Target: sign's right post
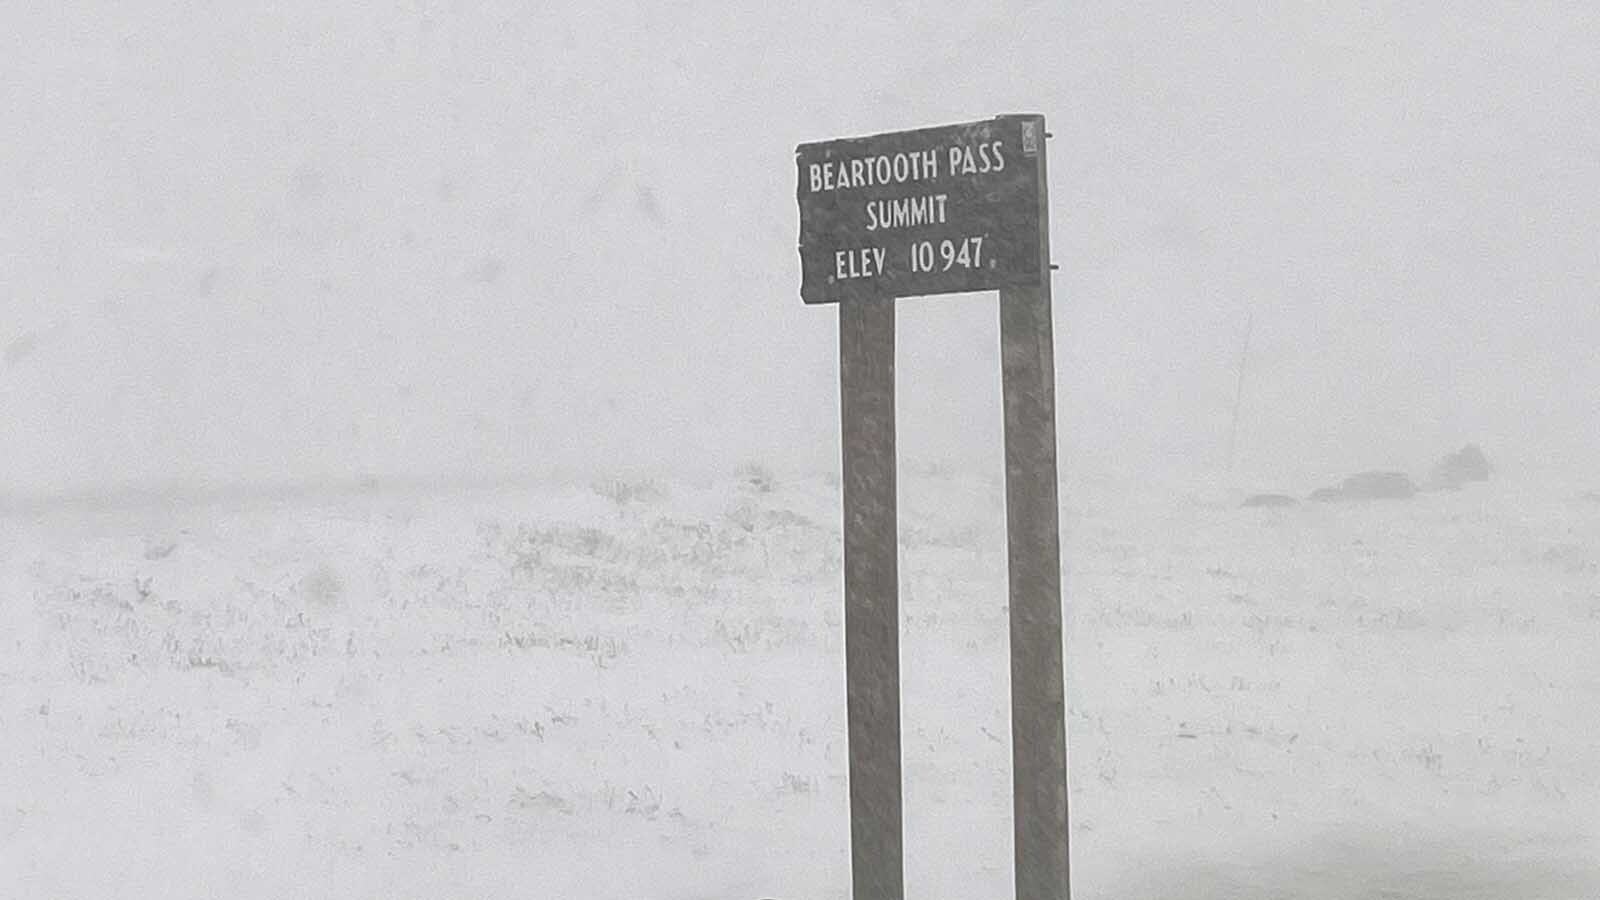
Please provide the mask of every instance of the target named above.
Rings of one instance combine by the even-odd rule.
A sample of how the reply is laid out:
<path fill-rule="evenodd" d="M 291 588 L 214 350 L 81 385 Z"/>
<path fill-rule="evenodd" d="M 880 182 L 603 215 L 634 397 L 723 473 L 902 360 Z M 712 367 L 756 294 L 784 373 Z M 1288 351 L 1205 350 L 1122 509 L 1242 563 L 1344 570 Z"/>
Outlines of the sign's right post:
<path fill-rule="evenodd" d="M 1030 116 L 1023 121 L 1024 150 L 1038 165 L 1040 268 L 1038 284 L 1001 288 L 1000 297 L 1008 558 L 1015 855 L 1015 896 L 1020 900 L 1066 900 L 1070 899 L 1064 677 L 1051 284 L 1044 119 Z"/>

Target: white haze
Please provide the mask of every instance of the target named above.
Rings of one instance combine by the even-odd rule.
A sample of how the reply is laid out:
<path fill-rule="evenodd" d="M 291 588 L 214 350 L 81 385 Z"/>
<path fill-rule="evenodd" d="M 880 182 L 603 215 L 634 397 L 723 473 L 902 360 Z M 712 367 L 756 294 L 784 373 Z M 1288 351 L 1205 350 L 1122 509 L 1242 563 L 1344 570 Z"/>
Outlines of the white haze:
<path fill-rule="evenodd" d="M 1588 4 L 912 4 L 458 3 L 146 3 L 5 3 L 0 22 L 0 491 L 29 494 L 337 479 L 579 475 L 638 470 L 685 476 L 754 461 L 779 469 L 829 470 L 837 461 L 836 314 L 800 304 L 792 150 L 798 142 L 1032 111 L 1048 116 L 1061 436 L 1067 469 L 1215 470 L 1224 467 L 1241 337 L 1254 320 L 1239 432 L 1237 478 L 1296 488 L 1362 467 L 1419 468 L 1471 440 L 1508 468 L 1591 470 L 1600 445 L 1600 243 L 1600 17 Z M 993 297 L 905 300 L 901 314 L 902 454 L 908 459 L 991 465 L 998 459 L 997 340 Z"/>

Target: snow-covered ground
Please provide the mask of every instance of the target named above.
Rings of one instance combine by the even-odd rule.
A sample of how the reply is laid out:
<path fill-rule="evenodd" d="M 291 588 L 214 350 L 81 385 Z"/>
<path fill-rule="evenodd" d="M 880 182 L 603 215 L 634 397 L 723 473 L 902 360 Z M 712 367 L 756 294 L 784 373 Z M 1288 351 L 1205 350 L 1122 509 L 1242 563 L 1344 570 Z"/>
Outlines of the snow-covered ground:
<path fill-rule="evenodd" d="M 849 894 L 839 504 L 834 483 L 748 478 L 707 485 L 638 483 L 98 508 L 11 508 L 0 521 L 0 896 L 23 898 L 842 898 Z M 1394 502 L 1242 510 L 1234 493 L 1087 481 L 1063 489 L 1074 896 L 1080 898 L 1600 898 L 1600 503 L 1572 487 L 1499 483 Z M 929 471 L 902 474 L 903 705 L 908 897 L 953 900 L 1011 895 L 1003 491 L 994 482 Z"/>

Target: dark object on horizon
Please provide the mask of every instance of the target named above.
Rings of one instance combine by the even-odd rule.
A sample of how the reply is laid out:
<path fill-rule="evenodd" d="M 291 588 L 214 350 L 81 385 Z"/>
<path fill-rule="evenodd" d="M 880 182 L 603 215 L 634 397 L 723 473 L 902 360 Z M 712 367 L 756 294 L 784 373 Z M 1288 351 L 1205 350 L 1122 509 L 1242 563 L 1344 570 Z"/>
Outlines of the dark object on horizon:
<path fill-rule="evenodd" d="M 1319 489 L 1312 494 L 1310 499 L 1317 501 L 1350 500 L 1403 499 L 1412 497 L 1418 490 L 1409 475 L 1399 472 L 1369 471 L 1350 476 L 1344 479 L 1340 486 Z"/>
<path fill-rule="evenodd" d="M 1297 505 L 1298 501 L 1294 498 L 1285 494 L 1273 493 L 1253 494 L 1243 502 L 1242 506 L 1246 508 L 1259 507 L 1284 507 Z"/>
<path fill-rule="evenodd" d="M 1412 497 L 1416 492 L 1416 486 L 1406 473 L 1371 471 L 1347 477 L 1341 485 L 1341 493 L 1348 499 L 1402 499 Z"/>
<path fill-rule="evenodd" d="M 1489 481 L 1493 468 L 1482 451 L 1476 444 L 1468 444 L 1464 448 L 1441 459 L 1431 470 L 1428 486 L 1433 489 L 1458 489 L 1467 483 Z"/>

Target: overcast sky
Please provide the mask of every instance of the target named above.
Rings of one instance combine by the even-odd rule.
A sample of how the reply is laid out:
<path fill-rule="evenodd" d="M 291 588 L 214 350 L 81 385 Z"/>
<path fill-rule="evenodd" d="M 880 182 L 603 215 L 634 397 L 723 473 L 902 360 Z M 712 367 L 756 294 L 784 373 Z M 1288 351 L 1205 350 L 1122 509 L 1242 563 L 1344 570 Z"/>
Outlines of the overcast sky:
<path fill-rule="evenodd" d="M 172 482 L 214 483 L 353 476 L 704 471 L 747 461 L 823 472 L 838 465 L 836 310 L 800 303 L 793 148 L 801 142 L 1036 111 L 1048 117 L 1059 390 L 1064 464 L 1081 471 L 1114 461 L 1175 468 L 1222 466 L 1245 321 L 1255 322 L 1239 437 L 1239 470 L 1286 484 L 1377 465 L 1422 472 L 1437 455 L 1473 440 L 1510 465 L 1556 462 L 1594 472 L 1600 441 L 1600 24 L 1592 4 L 811 3 L 776 10 L 760 4 L 470 3 L 44 3 L 0 5 L 0 490 L 39 492 Z M 999 383 L 994 296 L 903 300 L 900 311 L 902 456 L 999 469 Z"/>

